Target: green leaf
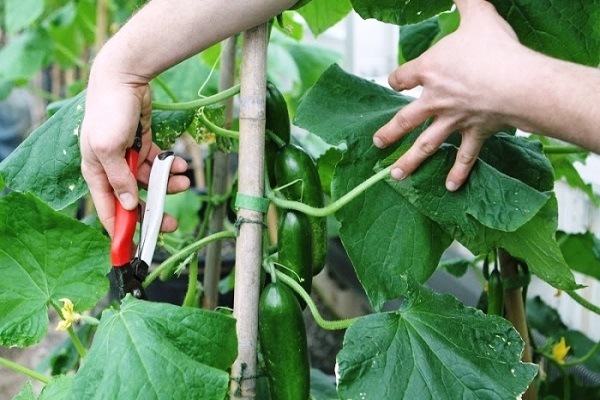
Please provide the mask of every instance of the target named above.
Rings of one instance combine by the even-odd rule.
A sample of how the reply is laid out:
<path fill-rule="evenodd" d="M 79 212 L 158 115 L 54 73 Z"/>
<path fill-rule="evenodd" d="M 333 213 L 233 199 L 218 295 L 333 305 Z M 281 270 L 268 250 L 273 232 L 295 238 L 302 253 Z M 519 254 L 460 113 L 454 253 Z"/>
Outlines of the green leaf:
<path fill-rule="evenodd" d="M 153 140 L 161 149 L 170 149 L 174 144 L 177 138 L 191 125 L 194 120 L 196 110 L 190 109 L 188 110 L 173 111 L 159 110 L 152 110 L 151 125 Z"/>
<path fill-rule="evenodd" d="M 5 26 L 8 33 L 11 34 L 15 33 L 29 26 L 44 12 L 44 0 L 4 0 L 5 14 L 4 12 L 5 22 Z"/>
<path fill-rule="evenodd" d="M 338 211 L 335 216 L 341 224 L 340 237 L 374 308 L 381 308 L 386 301 L 396 298 L 404 292 L 406 283 L 400 275 L 409 273 L 422 283 L 435 271 L 443 252 L 451 242 L 450 238 L 432 221 L 417 210 L 405 199 L 384 182 L 380 182 Z M 332 66 L 323 75 L 316 85 L 308 92 L 299 109 L 295 123 L 320 137 L 328 143 L 335 146 L 343 144 L 347 150 L 335 168 L 331 190 L 333 201 L 373 175 L 373 169 L 381 157 L 390 154 L 391 150 L 382 151 L 373 147 L 371 136 L 375 130 L 394 115 L 400 106 L 408 104 L 407 98 L 368 81 L 346 74 L 337 66 Z"/>
<path fill-rule="evenodd" d="M 283 12 L 282 15 L 282 26 L 276 20 L 274 23 L 274 28 L 285 35 L 299 42 L 303 37 L 304 33 L 304 25 L 294 19 L 295 13 L 291 12 Z"/>
<path fill-rule="evenodd" d="M 364 19 L 373 18 L 385 22 L 399 25 L 414 24 L 434 16 L 442 12 L 450 9 L 453 4 L 451 0 L 437 0 L 433 1 L 429 0 L 351 0 L 354 10 Z"/>
<path fill-rule="evenodd" d="M 93 228 L 56 212 L 30 194 L 13 193 L 0 199 L 0 237 L 3 244 L 0 253 L 0 273 L 3 278 L 0 282 L 0 345 L 24 347 L 39 342 L 46 333 L 48 326 L 47 308 L 50 303 L 60 305 L 59 298 L 70 298 L 78 312 L 90 309 L 106 294 L 108 287 L 106 276 L 110 267 L 108 257 L 109 241 Z"/>
<path fill-rule="evenodd" d="M 496 248 L 504 248 L 514 257 L 525 261 L 530 271 L 557 289 L 570 290 L 580 288 L 575 282 L 573 274 L 566 263 L 554 236 L 557 228 L 558 210 L 556 199 L 553 195 L 546 205 L 528 222 L 514 232 L 504 232 L 482 227 L 475 232 L 473 236 L 467 236 L 458 229 L 452 230 L 452 236 L 475 254 L 485 254 Z"/>
<path fill-rule="evenodd" d="M 74 375 L 62 375 L 55 377 L 44 387 L 37 400 L 66 400 L 74 380 Z"/>
<path fill-rule="evenodd" d="M 237 342 L 235 332 L 235 320 L 220 313 L 192 308 L 183 308 L 169 304 L 141 301 L 127 295 L 119 310 L 105 310 L 85 363 L 76 375 L 69 399 L 108 399 L 128 398 L 159 399 L 167 398 L 180 399 L 223 399 L 228 392 L 229 376 L 227 371 L 237 356 Z"/>
<path fill-rule="evenodd" d="M 567 234 L 563 232 L 557 232 L 557 242 L 560 244 L 560 248 L 567 263 L 571 269 L 595 278 L 600 280 L 600 241 L 593 233 L 589 232 L 581 234 Z"/>
<path fill-rule="evenodd" d="M 525 391 L 538 371 L 535 365 L 520 362 L 524 345 L 519 335 L 509 322 L 502 318 L 484 315 L 481 311 L 465 306 L 451 295 L 440 295 L 417 285 L 409 279 L 407 284 L 410 289 L 400 309 L 395 312 L 375 314 L 361 318 L 346 331 L 343 348 L 337 356 L 338 372 L 338 392 L 342 398 L 360 398 L 387 399 L 393 394 L 394 399 L 494 399 L 503 400 L 516 398 Z"/>
<path fill-rule="evenodd" d="M 35 400 L 35 395 L 33 391 L 33 387 L 31 383 L 31 381 L 28 381 L 18 394 L 14 397 L 13 396 L 13 400 Z"/>
<path fill-rule="evenodd" d="M 191 190 L 187 190 L 183 192 L 167 196 L 165 203 L 165 212 L 175 217 L 179 222 L 178 229 L 171 234 L 181 237 L 191 238 L 198 227 L 200 221 L 199 212 L 203 204 L 203 200 L 200 193 Z"/>
<path fill-rule="evenodd" d="M 600 62 L 600 14 L 597 1 L 574 0 L 540 0 L 536 1 L 522 0 L 507 1 L 503 0 L 491 0 L 501 16 L 505 17 L 517 34 L 524 45 L 552 56 L 596 67 Z"/>
<path fill-rule="evenodd" d="M 316 37 L 340 21 L 352 10 L 352 6 L 349 0 L 337 0 L 333 1 L 329 0 L 313 0 L 296 11 L 303 17 L 312 33 Z"/>
<path fill-rule="evenodd" d="M 456 158 L 457 149 L 451 145 L 443 145 L 438 151 L 420 166 L 418 171 L 400 182 L 389 177 L 388 183 L 406 198 L 422 212 L 443 226 L 447 226 L 451 229 L 460 229 L 466 236 L 473 236 L 478 230 L 480 225 L 496 230 L 512 232 L 533 218 L 550 197 L 550 193 L 538 191 L 519 180 L 506 175 L 481 160 L 474 165 L 465 184 L 457 192 L 449 192 L 445 187 L 445 180 Z M 401 152 L 394 153 L 383 162 L 383 166 L 391 165 L 405 149 L 400 148 Z"/>
<path fill-rule="evenodd" d="M 66 336 L 65 340 L 52 349 L 36 367 L 36 371 L 43 373 L 49 372 L 51 376 L 66 374 L 76 370 L 79 366 L 81 356 L 78 352 L 71 338 Z M 88 324 L 85 324 L 75 328 L 76 334 L 85 348 L 89 347 L 96 327 Z"/>
<path fill-rule="evenodd" d="M 321 183 L 324 191 L 327 195 L 331 195 L 331 191 L 330 191 L 332 180 L 334 174 L 334 170 L 337 164 L 341 159 L 344 153 L 339 149 L 335 147 L 329 147 L 316 161 L 317 167 Z"/>
<path fill-rule="evenodd" d="M 3 176 L 8 187 L 15 191 L 22 192 L 30 191 L 55 209 L 61 209 L 73 203 L 87 193 L 88 189 L 80 171 L 79 133 L 84 110 L 85 94 L 81 93 L 38 128 L 11 153 L 0 165 L 0 172 Z"/>
<path fill-rule="evenodd" d="M 400 27 L 399 43 L 400 47 L 400 53 L 403 57 L 403 62 L 412 60 L 418 57 L 430 47 L 440 31 L 438 23 L 438 17 L 436 16 L 416 24 L 410 25 L 404 25 Z"/>
<path fill-rule="evenodd" d="M 0 59 L 3 61 L 0 64 L 0 81 L 14 81 L 19 83 L 28 81 L 47 64 L 52 53 L 53 47 L 53 43 L 47 32 L 40 29 L 29 30 L 17 36 L 14 36 L 7 45 L 0 49 Z"/>

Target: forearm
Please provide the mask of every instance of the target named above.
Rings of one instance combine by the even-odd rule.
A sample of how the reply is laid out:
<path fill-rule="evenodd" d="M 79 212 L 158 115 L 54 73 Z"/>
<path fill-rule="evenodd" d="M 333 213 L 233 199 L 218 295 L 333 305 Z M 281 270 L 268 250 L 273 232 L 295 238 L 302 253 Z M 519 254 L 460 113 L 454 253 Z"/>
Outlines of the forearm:
<path fill-rule="evenodd" d="M 600 154 L 600 70 L 555 59 L 531 52 L 517 68 L 521 69 L 520 87 L 512 92 L 512 97 L 508 92 L 503 101 L 510 124 L 528 132 L 543 134 L 578 145 Z"/>
<path fill-rule="evenodd" d="M 296 0 L 255 0 L 251 1 L 241 0 L 180 0 L 176 2 L 168 0 L 152 0 L 131 18 L 113 38 L 106 44 L 97 57 L 96 63 L 98 67 L 129 75 L 134 79 L 148 81 L 166 69 L 216 43 L 230 36 L 262 23 L 293 5 Z"/>

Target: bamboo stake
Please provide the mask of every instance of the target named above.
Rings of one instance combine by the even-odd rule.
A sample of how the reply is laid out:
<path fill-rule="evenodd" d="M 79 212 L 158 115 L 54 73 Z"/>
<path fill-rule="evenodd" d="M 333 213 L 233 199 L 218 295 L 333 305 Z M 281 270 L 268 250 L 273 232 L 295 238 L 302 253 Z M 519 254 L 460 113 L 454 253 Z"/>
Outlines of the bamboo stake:
<path fill-rule="evenodd" d="M 107 0 L 98 0 L 96 6 L 96 27 L 95 34 L 94 53 L 94 57 L 107 40 L 108 34 L 108 9 Z"/>
<path fill-rule="evenodd" d="M 204 290 L 203 307 L 211 310 L 217 307 L 218 303 L 218 286 L 221 269 L 221 259 L 222 243 L 218 241 L 210 244 L 207 248 L 204 281 Z M 220 73 L 219 90 L 222 91 L 233 86 L 235 75 L 235 67 L 236 37 L 234 36 L 223 42 L 221 53 L 221 66 Z M 212 194 L 218 196 L 222 195 L 227 192 L 229 173 L 229 155 L 218 150 L 214 156 L 214 161 L 212 185 Z M 223 228 L 227 204 L 223 203 L 214 208 L 209 223 L 209 232 L 220 232 Z M 225 101 L 225 122 L 224 127 L 230 129 L 232 125 L 233 115 L 233 97 Z"/>
<path fill-rule="evenodd" d="M 238 213 L 239 229 L 239 236 L 236 243 L 235 289 L 233 316 L 237 319 L 238 357 L 232 367 L 232 379 L 230 391 L 230 399 L 254 399 L 256 380 L 258 317 L 257 319 L 261 262 L 261 253 L 263 213 L 241 208 Z M 239 192 L 251 196 L 264 197 L 264 144 L 266 72 L 267 26 L 263 24 L 244 32 L 243 39 L 241 77 L 240 108 L 239 170 L 238 177 Z"/>
<path fill-rule="evenodd" d="M 522 362 L 532 363 L 532 348 L 529 336 L 522 293 L 522 288 L 515 288 L 505 290 L 505 298 L 506 318 L 510 321 L 521 336 L 525 344 L 524 350 L 522 356 Z M 503 279 L 509 279 L 518 275 L 518 264 L 516 259 L 503 249 L 499 249 L 499 255 L 501 275 Z M 522 397 L 523 400 L 537 400 L 538 398 L 534 380 Z"/>

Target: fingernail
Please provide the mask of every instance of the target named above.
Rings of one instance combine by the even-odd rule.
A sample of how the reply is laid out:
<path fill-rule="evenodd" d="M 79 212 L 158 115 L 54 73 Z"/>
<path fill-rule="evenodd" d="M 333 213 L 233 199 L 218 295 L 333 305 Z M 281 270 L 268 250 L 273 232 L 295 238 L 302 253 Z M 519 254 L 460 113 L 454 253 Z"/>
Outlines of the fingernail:
<path fill-rule="evenodd" d="M 129 193 L 128 192 L 124 192 L 119 195 L 119 200 L 123 207 L 127 209 L 131 209 L 135 208 L 136 204 L 136 203 L 133 196 Z"/>
<path fill-rule="evenodd" d="M 457 184 L 455 182 L 451 181 L 447 181 L 446 184 L 446 186 L 447 190 L 452 192 L 457 190 Z"/>
<path fill-rule="evenodd" d="M 384 147 L 384 143 L 383 142 L 380 138 L 375 136 L 374 138 L 373 136 L 373 141 L 374 145 L 378 148 L 382 148 Z"/>
<path fill-rule="evenodd" d="M 396 168 L 398 167 L 391 169 L 391 175 L 393 179 L 400 180 L 404 179 L 405 175 L 404 171 L 400 168 Z"/>

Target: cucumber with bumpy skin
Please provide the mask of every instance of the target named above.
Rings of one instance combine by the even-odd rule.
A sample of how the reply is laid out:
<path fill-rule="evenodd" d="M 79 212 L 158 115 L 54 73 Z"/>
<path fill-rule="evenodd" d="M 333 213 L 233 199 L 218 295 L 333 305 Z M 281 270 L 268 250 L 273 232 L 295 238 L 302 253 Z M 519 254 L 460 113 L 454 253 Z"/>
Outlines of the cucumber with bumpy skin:
<path fill-rule="evenodd" d="M 275 282 L 267 285 L 261 294 L 259 302 L 259 338 L 272 400 L 308 400 L 310 395 L 310 368 L 305 327 L 301 309 L 295 296 L 290 289 L 281 283 Z"/>
<path fill-rule="evenodd" d="M 293 144 L 289 144 L 279 149 L 276 156 L 274 165 L 276 182 L 284 196 L 290 200 L 299 201 L 313 207 L 324 207 L 324 194 L 317 168 L 312 158 L 301 148 Z M 327 218 L 309 216 L 313 241 L 313 276 L 321 272 L 326 262 L 327 250 Z"/>

